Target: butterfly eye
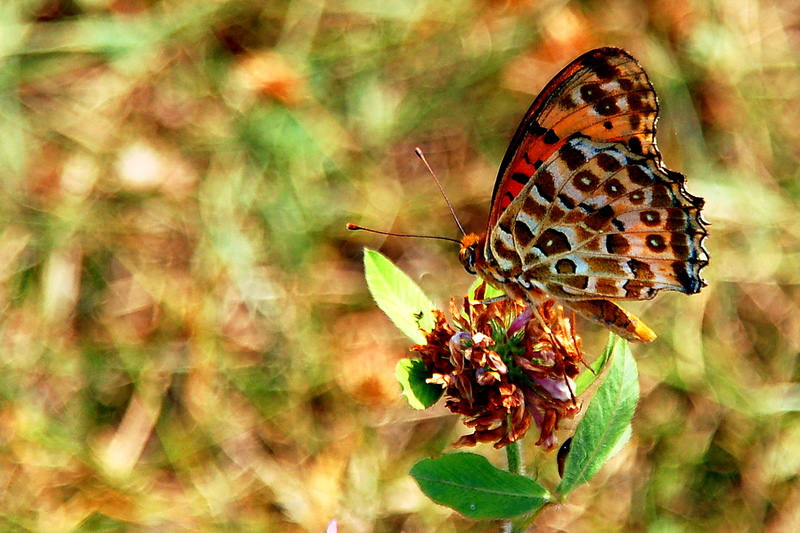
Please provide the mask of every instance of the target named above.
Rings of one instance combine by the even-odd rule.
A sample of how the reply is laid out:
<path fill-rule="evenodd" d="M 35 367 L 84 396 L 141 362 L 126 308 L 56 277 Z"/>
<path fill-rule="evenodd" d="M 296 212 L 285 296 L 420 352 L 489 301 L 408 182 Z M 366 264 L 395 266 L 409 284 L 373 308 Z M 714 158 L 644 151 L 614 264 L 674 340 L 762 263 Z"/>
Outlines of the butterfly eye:
<path fill-rule="evenodd" d="M 479 255 L 482 251 L 485 244 L 485 235 L 469 234 L 464 236 L 461 242 L 461 248 L 459 254 L 459 261 L 469 273 L 475 275 L 478 271 L 483 269 L 483 258 Z"/>
<path fill-rule="evenodd" d="M 465 249 L 464 257 L 462 263 L 467 271 L 471 274 L 477 274 L 475 267 L 476 255 L 476 245 L 473 244 Z"/>

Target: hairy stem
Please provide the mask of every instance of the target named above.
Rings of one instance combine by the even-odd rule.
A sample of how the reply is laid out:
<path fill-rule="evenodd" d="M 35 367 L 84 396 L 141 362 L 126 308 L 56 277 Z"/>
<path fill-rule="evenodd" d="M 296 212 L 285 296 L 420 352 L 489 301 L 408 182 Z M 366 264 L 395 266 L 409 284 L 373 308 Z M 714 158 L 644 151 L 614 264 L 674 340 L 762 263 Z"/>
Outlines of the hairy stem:
<path fill-rule="evenodd" d="M 521 450 L 521 441 L 517 441 L 505 447 L 507 457 L 508 471 L 513 474 L 524 475 L 524 466 L 521 458 L 522 450 Z M 503 526 L 504 533 L 521 533 L 525 531 L 525 528 L 520 524 L 510 520 L 505 520 Z"/>
<path fill-rule="evenodd" d="M 521 451 L 522 449 L 520 440 L 513 443 L 505 447 L 507 456 L 508 470 L 509 472 L 520 475 L 524 475 L 524 466 L 521 459 Z"/>

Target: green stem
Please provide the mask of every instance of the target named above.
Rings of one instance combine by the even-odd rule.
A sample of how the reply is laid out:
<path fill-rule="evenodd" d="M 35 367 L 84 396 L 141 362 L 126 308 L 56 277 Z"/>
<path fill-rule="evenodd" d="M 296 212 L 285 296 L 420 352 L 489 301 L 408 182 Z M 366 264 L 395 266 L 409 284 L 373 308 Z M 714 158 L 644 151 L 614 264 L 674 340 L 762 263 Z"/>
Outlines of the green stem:
<path fill-rule="evenodd" d="M 524 475 L 524 466 L 521 459 L 521 441 L 517 441 L 506 446 L 505 448 L 507 456 L 508 470 L 509 472 L 520 475 Z"/>
<path fill-rule="evenodd" d="M 510 444 L 505 447 L 507 457 L 508 471 L 513 474 L 524 475 L 524 465 L 521 458 L 521 441 L 517 441 L 511 444 Z M 524 526 L 511 520 L 505 520 L 503 526 L 503 531 L 506 533 L 523 533 L 525 530 Z"/>

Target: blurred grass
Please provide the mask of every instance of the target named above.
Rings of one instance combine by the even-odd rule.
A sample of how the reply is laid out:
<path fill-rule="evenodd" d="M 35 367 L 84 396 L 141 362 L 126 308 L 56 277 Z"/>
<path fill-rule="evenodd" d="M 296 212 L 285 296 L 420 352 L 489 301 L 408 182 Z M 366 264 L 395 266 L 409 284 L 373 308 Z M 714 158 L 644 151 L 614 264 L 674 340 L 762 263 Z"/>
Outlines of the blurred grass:
<path fill-rule="evenodd" d="M 537 91 L 568 61 L 594 46 L 615 45 L 629 49 L 650 73 L 663 105 L 658 139 L 667 164 L 687 174 L 690 192 L 705 197 L 711 225 L 709 287 L 696 297 L 668 294 L 634 308 L 660 335 L 658 342 L 634 348 L 642 373 L 643 396 L 630 445 L 571 501 L 541 517 L 541 531 L 800 531 L 800 366 L 800 269 L 799 11 L 792 1 L 672 2 L 385 2 L 56 0 L 7 2 L 0 6 L 0 177 L 5 194 L 0 195 L 0 347 L 0 529 L 7 531 L 320 531 L 336 517 L 341 531 L 493 531 L 493 525 L 470 523 L 425 500 L 406 473 L 417 459 L 445 451 L 460 431 L 454 419 L 438 410 L 420 414 L 404 405 L 393 377 L 394 362 L 407 354 L 407 343 L 368 298 L 361 268 L 361 246 L 380 247 L 442 303 L 471 284 L 450 246 L 346 233 L 348 220 L 381 229 L 455 236 L 456 227 L 412 149 L 422 146 L 469 230 L 485 223 L 494 175 L 511 133 Z M 530 456 L 547 472 L 553 459 Z M 588 347 L 604 342 L 586 329 Z"/>

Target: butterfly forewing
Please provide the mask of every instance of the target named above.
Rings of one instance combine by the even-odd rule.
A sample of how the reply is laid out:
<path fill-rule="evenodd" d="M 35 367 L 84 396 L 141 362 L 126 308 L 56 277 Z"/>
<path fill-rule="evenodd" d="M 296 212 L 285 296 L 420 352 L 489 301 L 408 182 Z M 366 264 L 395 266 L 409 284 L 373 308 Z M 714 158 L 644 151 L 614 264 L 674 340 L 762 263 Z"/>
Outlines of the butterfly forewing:
<path fill-rule="evenodd" d="M 526 114 L 517 130 L 501 165 L 493 196 L 493 207 L 490 216 L 491 226 L 519 193 L 538 167 L 554 153 L 572 134 L 580 133 L 594 139 L 623 142 L 632 152 L 659 157 L 655 142 L 655 129 L 658 112 L 658 105 L 655 92 L 645 72 L 636 60 L 625 51 L 614 48 L 601 48 L 586 53 L 567 66 L 543 89 Z"/>

